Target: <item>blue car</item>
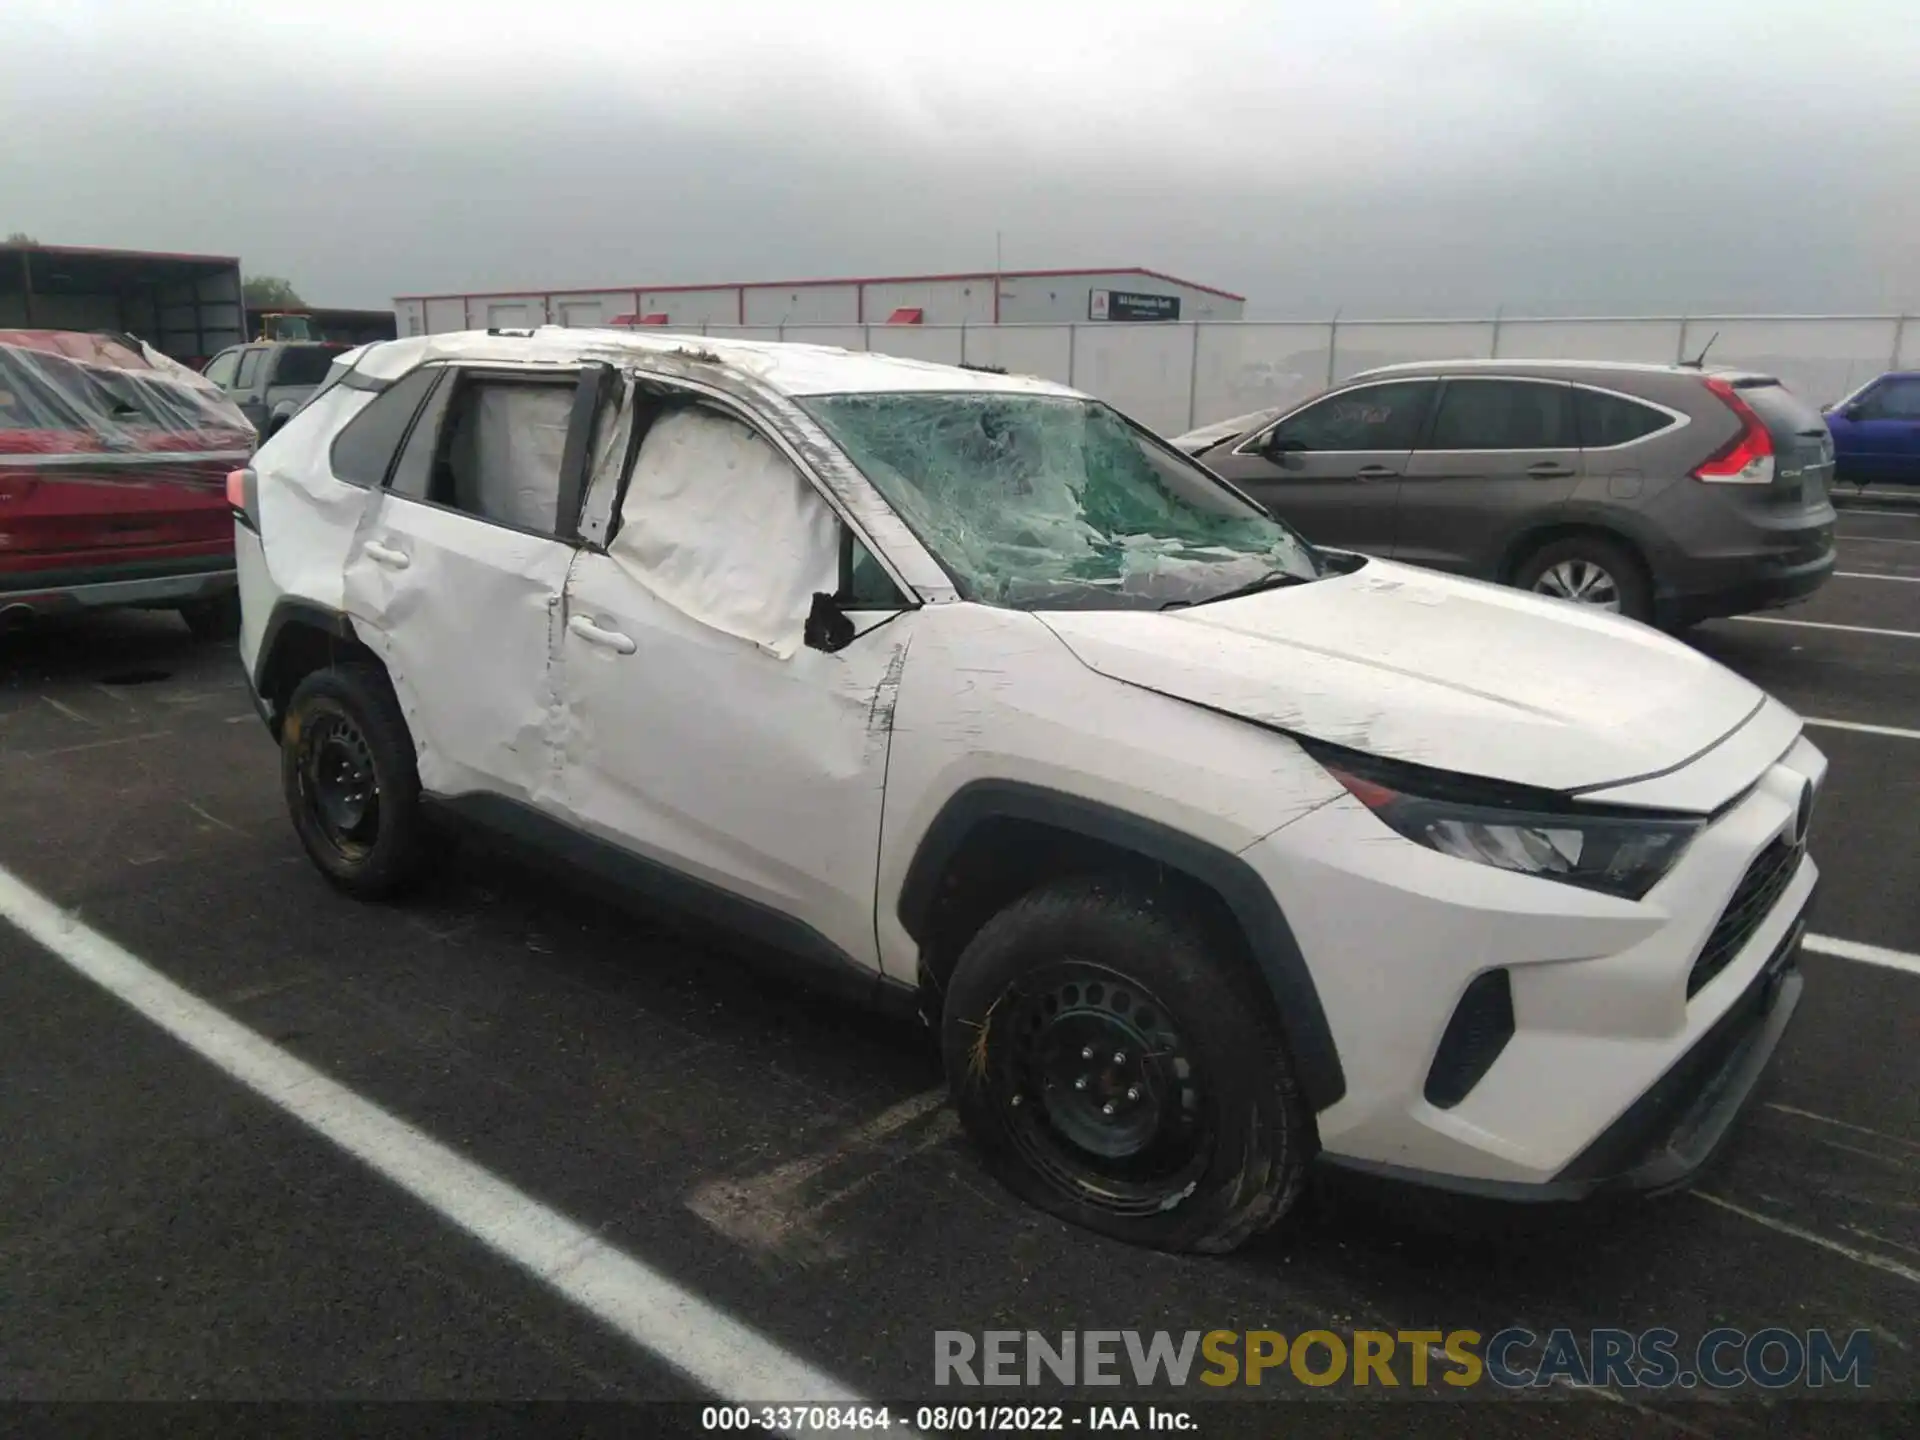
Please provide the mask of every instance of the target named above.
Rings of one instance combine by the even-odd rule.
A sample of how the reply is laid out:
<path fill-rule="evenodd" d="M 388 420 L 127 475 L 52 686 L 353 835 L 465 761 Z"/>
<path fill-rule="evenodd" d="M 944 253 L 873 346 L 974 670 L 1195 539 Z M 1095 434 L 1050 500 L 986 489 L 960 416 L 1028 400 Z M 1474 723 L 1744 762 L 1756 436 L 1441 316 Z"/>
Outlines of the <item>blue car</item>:
<path fill-rule="evenodd" d="M 1920 484 L 1920 370 L 1884 374 L 1841 402 L 1827 408 L 1826 420 L 1833 439 L 1837 480 L 1861 484 Z"/>

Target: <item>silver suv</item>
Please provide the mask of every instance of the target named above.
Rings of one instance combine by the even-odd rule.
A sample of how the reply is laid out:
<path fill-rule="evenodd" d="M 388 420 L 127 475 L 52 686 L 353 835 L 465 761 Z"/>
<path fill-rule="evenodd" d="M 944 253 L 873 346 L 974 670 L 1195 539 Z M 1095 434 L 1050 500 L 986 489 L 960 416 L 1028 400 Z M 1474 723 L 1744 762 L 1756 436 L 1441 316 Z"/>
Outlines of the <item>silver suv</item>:
<path fill-rule="evenodd" d="M 1833 571 L 1832 442 L 1820 414 L 1770 376 L 1662 365 L 1561 361 L 1463 360 L 1394 366 L 1363 373 L 1292 411 L 1257 417 L 1236 433 L 1200 430 L 1175 442 L 1317 542 L 1546 593 L 1669 626 L 1778 606 L 1813 593 Z"/>

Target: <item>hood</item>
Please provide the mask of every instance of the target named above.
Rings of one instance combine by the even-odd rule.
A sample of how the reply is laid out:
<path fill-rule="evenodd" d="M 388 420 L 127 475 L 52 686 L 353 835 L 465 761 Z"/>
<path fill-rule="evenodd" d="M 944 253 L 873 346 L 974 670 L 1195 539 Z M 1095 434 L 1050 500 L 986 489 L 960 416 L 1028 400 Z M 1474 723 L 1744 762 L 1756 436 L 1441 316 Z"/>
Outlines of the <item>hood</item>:
<path fill-rule="evenodd" d="M 1192 455 L 1228 439 L 1236 437 L 1265 423 L 1282 413 L 1277 409 L 1269 409 L 1235 417 L 1191 430 L 1168 442 L 1186 454 Z"/>
<path fill-rule="evenodd" d="M 1714 746 L 1756 713 L 1767 698 L 1757 687 L 1670 637 L 1646 626 L 1528 593 L 1370 560 L 1355 572 L 1295 587 L 1163 613 L 1128 611 L 1050 612 L 1041 617 L 1086 666 L 1111 678 L 1339 746 L 1464 774 L 1563 791 L 1606 786 L 1668 770 Z"/>

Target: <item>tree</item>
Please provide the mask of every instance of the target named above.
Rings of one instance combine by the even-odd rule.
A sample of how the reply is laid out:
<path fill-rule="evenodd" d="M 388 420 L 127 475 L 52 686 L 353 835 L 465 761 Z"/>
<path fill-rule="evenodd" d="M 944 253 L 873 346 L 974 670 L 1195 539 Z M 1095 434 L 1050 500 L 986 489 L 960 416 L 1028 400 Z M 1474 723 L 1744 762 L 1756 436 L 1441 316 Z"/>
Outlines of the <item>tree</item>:
<path fill-rule="evenodd" d="M 35 237 L 23 231 L 15 231 L 8 234 L 5 242 L 9 245 L 34 246 L 39 243 Z"/>
<path fill-rule="evenodd" d="M 303 308 L 305 304 L 288 279 L 282 277 L 262 275 L 246 278 L 243 287 L 243 297 L 248 310 L 256 312 Z"/>

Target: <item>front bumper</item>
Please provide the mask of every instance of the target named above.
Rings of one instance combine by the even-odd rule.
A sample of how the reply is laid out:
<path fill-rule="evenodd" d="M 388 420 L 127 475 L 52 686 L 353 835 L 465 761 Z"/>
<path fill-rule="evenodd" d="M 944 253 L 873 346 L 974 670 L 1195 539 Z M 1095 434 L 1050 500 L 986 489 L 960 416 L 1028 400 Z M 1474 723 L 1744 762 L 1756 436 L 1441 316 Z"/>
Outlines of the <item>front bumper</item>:
<path fill-rule="evenodd" d="M 1781 869 L 1781 842 L 1804 833 L 1803 793 L 1824 779 L 1825 759 L 1802 738 L 1697 835 L 1672 872 L 1643 899 L 1632 901 L 1448 858 L 1396 837 L 1357 801 L 1334 800 L 1249 848 L 1243 856 L 1270 885 L 1301 945 L 1347 1079 L 1347 1093 L 1316 1118 L 1326 1162 L 1390 1177 L 1505 1198 L 1565 1199 L 1613 1188 L 1661 1188 L 1682 1182 L 1712 1154 L 1753 1092 L 1801 993 L 1794 962 L 1818 873 L 1797 842 Z M 1430 1082 L 1451 1072 L 1446 1044 L 1485 979 L 1498 975 L 1510 989 L 1503 1034 L 1455 1091 Z M 1637 788 L 1683 793 L 1691 783 L 1685 769 Z"/>
<path fill-rule="evenodd" d="M 1536 1203 L 1580 1200 L 1602 1192 L 1667 1190 L 1686 1185 L 1717 1153 L 1757 1092 L 1768 1065 L 1799 1004 L 1805 981 L 1797 965 L 1805 924 L 1804 914 L 1763 970 L 1715 1026 L 1615 1122 L 1553 1179 L 1536 1183 L 1474 1179 L 1331 1155 L 1323 1158 L 1328 1166 L 1383 1178 L 1496 1199 Z"/>

